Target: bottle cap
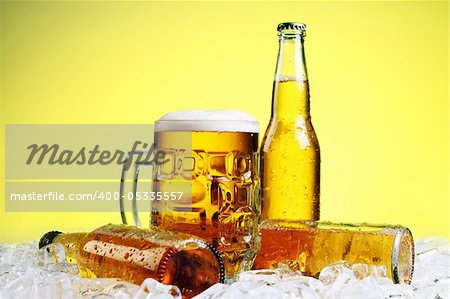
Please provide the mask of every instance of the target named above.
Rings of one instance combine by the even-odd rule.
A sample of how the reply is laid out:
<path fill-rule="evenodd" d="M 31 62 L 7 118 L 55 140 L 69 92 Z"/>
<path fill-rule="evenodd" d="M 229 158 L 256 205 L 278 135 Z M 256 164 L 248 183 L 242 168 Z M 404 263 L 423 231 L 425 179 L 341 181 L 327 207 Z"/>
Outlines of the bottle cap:
<path fill-rule="evenodd" d="M 277 28 L 278 32 L 280 32 L 284 30 L 296 30 L 304 32 L 306 31 L 306 26 L 304 23 L 294 22 L 287 22 L 283 23 L 280 23 Z"/>
<path fill-rule="evenodd" d="M 63 232 L 55 231 L 52 231 L 45 233 L 41 238 L 39 242 L 39 249 L 52 243 L 56 236 L 62 233 Z"/>

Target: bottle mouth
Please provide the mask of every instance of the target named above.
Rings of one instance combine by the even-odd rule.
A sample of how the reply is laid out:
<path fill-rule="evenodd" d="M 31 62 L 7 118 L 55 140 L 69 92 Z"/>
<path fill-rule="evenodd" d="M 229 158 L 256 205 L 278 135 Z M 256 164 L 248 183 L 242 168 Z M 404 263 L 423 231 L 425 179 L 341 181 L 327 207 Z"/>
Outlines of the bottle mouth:
<path fill-rule="evenodd" d="M 394 283 L 405 283 L 410 284 L 412 279 L 414 267 L 414 242 L 413 237 L 410 230 L 404 227 L 400 227 L 395 236 L 391 262 L 392 268 L 392 276 Z"/>
<path fill-rule="evenodd" d="M 186 246 L 193 246 L 193 248 L 186 250 L 178 250 L 174 248 L 169 249 L 161 261 L 158 271 L 158 280 L 164 284 L 175 285 L 180 288 L 183 297 L 190 298 L 196 295 L 217 283 L 223 283 L 225 278 L 225 270 L 222 258 L 219 253 L 211 244 L 198 240 L 192 241 L 197 244 L 189 244 Z M 206 246 L 209 250 L 205 250 Z"/>

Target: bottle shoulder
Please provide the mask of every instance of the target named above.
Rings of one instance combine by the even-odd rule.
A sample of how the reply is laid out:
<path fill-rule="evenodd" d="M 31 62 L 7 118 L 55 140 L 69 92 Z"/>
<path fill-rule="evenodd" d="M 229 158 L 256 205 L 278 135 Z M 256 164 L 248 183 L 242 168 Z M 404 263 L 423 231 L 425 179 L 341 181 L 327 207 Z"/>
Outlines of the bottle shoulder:
<path fill-rule="evenodd" d="M 311 150 L 318 152 L 319 150 L 319 143 L 310 117 L 299 116 L 295 121 L 291 121 L 277 120 L 273 119 L 270 121 L 263 138 L 261 149 L 262 153 L 276 151 L 287 151 L 285 150 L 293 151 L 297 149 L 300 151 Z"/>

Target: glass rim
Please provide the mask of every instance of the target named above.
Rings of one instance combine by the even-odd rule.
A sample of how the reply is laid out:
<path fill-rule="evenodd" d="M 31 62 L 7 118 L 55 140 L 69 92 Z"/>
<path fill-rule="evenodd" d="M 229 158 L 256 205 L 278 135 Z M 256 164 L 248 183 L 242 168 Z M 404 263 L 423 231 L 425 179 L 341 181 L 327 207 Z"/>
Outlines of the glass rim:
<path fill-rule="evenodd" d="M 155 132 L 175 131 L 188 132 L 196 131 L 203 132 L 236 132 L 259 133 L 259 125 L 256 119 L 251 115 L 245 112 L 237 110 L 184 110 L 167 113 L 155 122 Z"/>
<path fill-rule="evenodd" d="M 247 133 L 259 133 L 259 126 L 258 122 L 254 121 L 240 120 L 159 120 L 155 122 L 155 132 L 224 132 Z"/>

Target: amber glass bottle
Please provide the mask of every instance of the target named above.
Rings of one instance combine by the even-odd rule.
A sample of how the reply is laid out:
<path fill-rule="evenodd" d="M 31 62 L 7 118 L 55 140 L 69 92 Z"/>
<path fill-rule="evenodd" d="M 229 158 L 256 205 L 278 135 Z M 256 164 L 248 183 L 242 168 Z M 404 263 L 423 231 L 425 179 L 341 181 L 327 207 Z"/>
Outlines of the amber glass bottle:
<path fill-rule="evenodd" d="M 110 224 L 99 228 L 89 233 L 73 233 L 65 234 L 58 232 L 49 232 L 42 237 L 39 244 L 40 248 L 51 243 L 59 243 L 65 246 L 67 259 L 71 262 L 77 263 L 83 276 L 92 278 L 99 277 L 107 277 L 118 278 L 138 284 L 142 283 L 145 278 L 153 278 L 165 284 L 175 285 L 179 287 L 184 297 L 192 297 L 214 284 L 224 280 L 224 266 L 219 253 L 207 242 L 195 237 L 186 234 L 176 233 L 154 229 L 149 230 L 123 225 L 114 225 Z"/>
<path fill-rule="evenodd" d="M 290 268 L 301 271 L 305 275 L 317 277 L 322 269 L 328 265 L 340 261 L 345 261 L 351 265 L 362 264 L 385 267 L 387 276 L 397 283 L 410 283 L 412 278 L 414 259 L 414 244 L 412 235 L 408 228 L 400 226 L 395 226 L 360 224 L 346 224 L 326 222 L 317 222 L 274 220 L 267 220 L 262 222 L 261 230 L 262 238 L 261 248 L 253 265 L 253 269 L 264 269 L 277 267 L 281 264 L 286 265 Z"/>

